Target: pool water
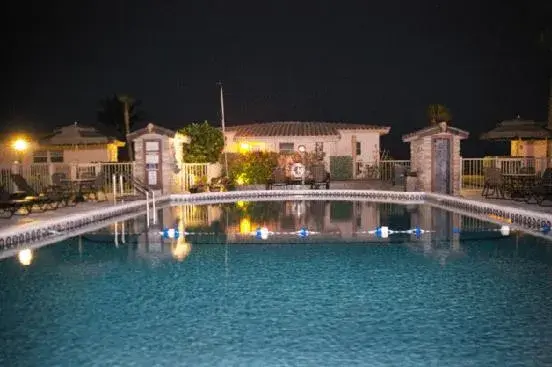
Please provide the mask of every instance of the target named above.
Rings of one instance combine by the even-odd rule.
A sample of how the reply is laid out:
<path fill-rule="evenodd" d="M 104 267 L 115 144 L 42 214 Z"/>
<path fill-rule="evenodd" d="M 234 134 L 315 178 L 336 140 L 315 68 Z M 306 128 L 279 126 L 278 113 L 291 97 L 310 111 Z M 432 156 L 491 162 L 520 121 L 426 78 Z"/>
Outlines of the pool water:
<path fill-rule="evenodd" d="M 186 239 L 184 252 L 164 251 L 165 246 L 176 249 L 178 240 L 153 238 L 151 230 L 145 246 L 143 236 L 128 235 L 126 242 L 115 245 L 109 231 L 87 235 L 35 250 L 31 264 L 23 267 L 17 257 L 0 261 L 0 341 L 0 365 L 29 366 L 77 365 L 82 366 L 291 366 L 527 366 L 552 364 L 552 250 L 548 242 L 524 235 L 505 236 L 486 230 L 461 233 L 454 244 L 453 236 L 416 240 L 405 234 L 388 241 L 354 233 L 347 240 L 343 223 L 360 223 L 354 215 L 340 216 L 341 237 L 332 229 L 327 236 L 297 238 L 284 234 L 256 242 L 230 233 L 245 218 L 225 215 L 214 224 L 195 225 L 196 235 Z M 381 222 L 408 228 L 410 223 L 404 207 L 385 212 L 378 205 Z M 291 219 L 281 227 L 293 228 Z M 262 223 L 273 223 L 270 218 L 262 218 Z M 251 211 L 249 217 L 262 214 Z"/>

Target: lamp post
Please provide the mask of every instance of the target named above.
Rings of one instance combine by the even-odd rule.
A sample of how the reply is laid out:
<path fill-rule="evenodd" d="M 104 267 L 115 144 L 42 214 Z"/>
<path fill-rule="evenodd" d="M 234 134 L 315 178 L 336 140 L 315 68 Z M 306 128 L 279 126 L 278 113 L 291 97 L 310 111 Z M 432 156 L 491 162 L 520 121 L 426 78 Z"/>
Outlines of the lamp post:
<path fill-rule="evenodd" d="M 304 145 L 300 145 L 298 148 L 299 151 L 301 156 L 301 162 L 303 166 L 302 177 L 301 184 L 304 185 L 305 185 L 305 175 L 306 171 L 304 155 L 305 155 L 306 148 Z"/>
<path fill-rule="evenodd" d="M 21 167 L 23 159 L 23 155 L 26 150 L 27 150 L 28 146 L 28 144 L 26 140 L 22 138 L 18 138 L 13 142 L 12 146 L 15 151 L 16 151 L 17 155 L 17 160 L 13 163 L 15 163 L 18 171 L 17 173 L 21 173 Z"/>

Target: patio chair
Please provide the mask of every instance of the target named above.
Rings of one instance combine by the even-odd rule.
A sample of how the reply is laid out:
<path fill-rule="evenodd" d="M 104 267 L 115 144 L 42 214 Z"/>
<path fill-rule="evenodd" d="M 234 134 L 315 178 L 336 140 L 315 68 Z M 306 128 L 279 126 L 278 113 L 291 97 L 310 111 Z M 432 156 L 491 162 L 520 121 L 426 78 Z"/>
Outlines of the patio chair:
<path fill-rule="evenodd" d="M 36 207 L 43 211 L 50 209 L 55 210 L 62 203 L 62 199 L 58 193 L 53 191 L 48 191 L 44 193 L 37 193 L 20 174 L 11 174 L 12 181 L 14 182 L 17 187 L 19 191 L 13 194 L 19 199 L 24 199 L 32 201 Z"/>
<path fill-rule="evenodd" d="M 107 195 L 105 189 L 105 173 L 102 171 L 95 176 L 94 180 L 89 183 L 81 184 L 80 189 L 80 193 L 83 197 L 87 197 L 90 199 L 91 195 L 93 198 L 93 200 L 99 201 L 103 201 L 107 200 Z M 99 200 L 99 193 L 103 193 L 103 200 Z"/>
<path fill-rule="evenodd" d="M 310 184 L 312 189 L 318 189 L 322 186 L 325 186 L 326 190 L 330 188 L 330 175 L 325 169 L 324 165 L 320 164 L 317 164 L 312 166 L 310 171 L 311 175 Z"/>
<path fill-rule="evenodd" d="M 491 195 L 497 198 L 504 198 L 504 184 L 503 179 L 499 170 L 499 169 L 490 167 L 486 169 L 484 176 L 484 186 L 482 192 L 482 196 L 488 199 Z"/>
<path fill-rule="evenodd" d="M 71 184 L 66 181 L 67 175 L 62 172 L 57 172 L 52 175 L 52 185 L 48 187 L 49 192 L 58 196 L 63 206 L 74 206 L 77 204 L 76 195 Z"/>
<path fill-rule="evenodd" d="M 539 179 L 537 179 L 529 195 L 528 202 L 533 198 L 534 198 L 539 206 L 542 206 L 543 202 L 548 200 L 552 200 L 552 168 L 546 168 Z"/>
<path fill-rule="evenodd" d="M 211 183 L 209 185 L 209 191 L 218 191 L 222 192 L 224 191 L 228 191 L 228 182 L 229 184 L 227 177 L 221 176 L 222 177 L 213 178 L 211 179 Z"/>
<path fill-rule="evenodd" d="M 273 170 L 271 177 L 267 180 L 266 186 L 266 190 L 270 190 L 274 186 L 284 186 L 284 187 L 288 185 L 288 180 L 285 174 L 285 170 L 281 167 L 277 167 L 277 168 Z"/>
<path fill-rule="evenodd" d="M 18 213 L 23 215 L 27 215 L 31 212 L 34 205 L 33 200 L 25 199 L 17 199 L 15 195 L 10 194 L 9 192 L 5 190 L 4 186 L 0 186 L 0 213 L 2 214 L 1 218 L 11 218 L 14 214 Z M 22 208 L 25 211 L 21 211 Z"/>

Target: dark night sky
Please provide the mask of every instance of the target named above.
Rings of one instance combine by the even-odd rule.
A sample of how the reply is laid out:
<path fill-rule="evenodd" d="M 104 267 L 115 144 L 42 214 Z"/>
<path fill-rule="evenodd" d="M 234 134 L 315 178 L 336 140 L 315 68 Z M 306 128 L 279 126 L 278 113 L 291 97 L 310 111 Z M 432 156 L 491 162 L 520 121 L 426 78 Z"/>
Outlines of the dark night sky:
<path fill-rule="evenodd" d="M 95 122 L 98 100 L 114 93 L 127 93 L 143 101 L 143 107 L 152 121 L 170 128 L 177 128 L 193 121 L 219 121 L 218 79 L 224 82 L 227 124 L 257 121 L 294 120 L 342 121 L 391 125 L 393 133 L 382 142 L 395 157 L 407 155 L 407 146 L 400 141 L 400 135 L 426 125 L 425 109 L 429 103 L 443 103 L 453 111 L 455 125 L 470 131 L 473 137 L 463 146 L 463 156 L 480 156 L 486 153 L 500 154 L 499 144 L 482 143 L 477 138 L 480 133 L 517 114 L 529 119 L 546 120 L 549 66 L 537 45 L 538 31 L 552 15 L 550 1 L 446 1 L 401 0 L 349 2 L 317 2 L 310 6 L 304 1 L 253 2 L 227 1 L 98 1 L 83 2 L 20 2 L 4 6 L 2 24 L 5 66 L 2 70 L 2 106 L 0 113 L 3 130 L 28 128 L 43 131 L 78 120 L 89 124 Z"/>

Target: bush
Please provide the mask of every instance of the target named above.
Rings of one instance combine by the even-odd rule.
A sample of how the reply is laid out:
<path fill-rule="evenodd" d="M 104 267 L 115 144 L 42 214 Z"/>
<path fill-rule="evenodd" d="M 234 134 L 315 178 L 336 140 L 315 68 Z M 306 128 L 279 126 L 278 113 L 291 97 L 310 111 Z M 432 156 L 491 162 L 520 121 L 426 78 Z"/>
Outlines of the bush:
<path fill-rule="evenodd" d="M 348 180 L 352 179 L 353 175 L 353 168 L 352 166 L 353 162 L 351 156 L 330 156 L 330 168 L 331 176 L 332 180 Z"/>
<path fill-rule="evenodd" d="M 221 131 L 216 127 L 211 126 L 206 120 L 203 124 L 194 123 L 189 125 L 179 131 L 181 134 L 188 136 L 191 140 L 189 144 L 184 144 L 183 149 L 183 160 L 187 163 L 213 163 L 218 160 L 224 147 L 224 137 Z"/>
<path fill-rule="evenodd" d="M 251 153 L 239 154 L 233 153 L 228 155 L 228 164 L 229 176 L 232 181 L 233 182 L 239 185 L 258 184 L 265 184 L 277 165 L 278 159 L 278 154 L 271 152 L 249 152 Z"/>

